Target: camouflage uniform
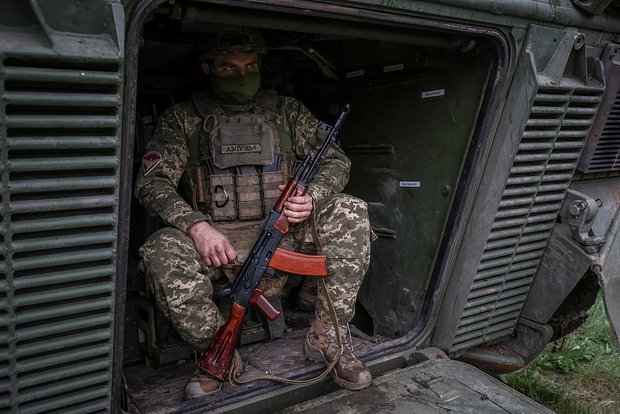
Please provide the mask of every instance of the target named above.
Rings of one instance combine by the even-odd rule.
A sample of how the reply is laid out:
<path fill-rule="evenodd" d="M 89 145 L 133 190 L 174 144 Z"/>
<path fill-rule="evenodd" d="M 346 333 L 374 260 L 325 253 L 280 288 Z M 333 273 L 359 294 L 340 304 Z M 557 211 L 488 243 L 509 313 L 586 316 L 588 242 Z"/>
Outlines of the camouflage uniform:
<path fill-rule="evenodd" d="M 135 193 L 139 200 L 151 213 L 160 217 L 170 226 L 157 231 L 146 241 L 140 250 L 150 289 L 154 294 L 158 306 L 171 321 L 184 340 L 200 349 L 205 347 L 205 343 L 224 321 L 211 299 L 213 291 L 211 280 L 221 275 L 218 269 L 208 267 L 197 252 L 187 232 L 189 227 L 197 221 L 206 220 L 220 231 L 220 222 L 213 222 L 207 210 L 198 211 L 177 193 L 177 187 L 190 161 L 189 139 L 203 125 L 204 117 L 189 100 L 172 106 L 160 117 L 156 131 L 147 146 L 147 152 L 143 161 L 144 170 L 136 182 Z M 314 200 L 313 218 L 322 252 L 328 256 L 327 288 L 336 308 L 337 315 L 342 323 L 348 323 L 353 316 L 356 296 L 369 264 L 370 252 L 370 230 L 366 202 L 340 192 L 348 181 L 350 162 L 341 151 L 331 148 L 307 190 Z M 290 150 L 297 159 L 303 159 L 306 154 L 315 152 L 321 142 L 317 120 L 300 102 L 292 98 L 282 97 L 275 121 L 278 130 L 289 134 L 292 145 Z M 311 219 L 294 226 L 292 231 L 296 250 L 306 252 L 316 252 Z M 319 290 L 315 317 L 327 323 L 331 322 L 326 300 L 326 292 Z M 233 232 L 225 232 L 240 255 L 238 259 L 243 260 L 244 252 Z"/>

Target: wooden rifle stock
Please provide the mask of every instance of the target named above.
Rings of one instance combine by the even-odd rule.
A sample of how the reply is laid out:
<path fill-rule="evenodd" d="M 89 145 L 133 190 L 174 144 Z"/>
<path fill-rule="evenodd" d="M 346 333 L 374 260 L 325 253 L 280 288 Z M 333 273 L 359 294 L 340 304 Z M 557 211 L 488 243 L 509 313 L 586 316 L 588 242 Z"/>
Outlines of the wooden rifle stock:
<path fill-rule="evenodd" d="M 229 316 L 226 322 L 218 330 L 209 345 L 206 352 L 202 356 L 198 364 L 199 368 L 223 381 L 227 379 L 234 353 L 239 341 L 245 314 L 245 308 L 238 304 L 233 302 Z M 269 320 L 273 321 L 282 313 L 272 305 L 263 295 L 262 289 L 256 289 L 253 293 L 250 299 L 249 304 L 257 307 Z"/>
<path fill-rule="evenodd" d="M 219 379 L 225 381 L 227 378 L 236 347 L 239 341 L 245 313 L 245 309 L 240 305 L 233 302 L 229 316 L 225 324 L 220 327 L 211 341 L 207 350 L 202 356 L 198 364 L 199 368 Z"/>

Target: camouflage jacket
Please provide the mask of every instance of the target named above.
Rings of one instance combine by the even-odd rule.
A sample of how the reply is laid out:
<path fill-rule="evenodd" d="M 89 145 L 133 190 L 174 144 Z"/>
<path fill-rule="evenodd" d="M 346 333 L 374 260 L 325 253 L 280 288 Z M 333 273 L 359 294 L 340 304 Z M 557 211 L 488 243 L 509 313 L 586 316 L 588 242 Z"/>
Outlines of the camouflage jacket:
<path fill-rule="evenodd" d="M 146 153 L 143 159 L 143 169 L 138 175 L 135 187 L 135 195 L 143 206 L 152 214 L 158 216 L 171 225 L 185 232 L 195 222 L 204 220 L 211 221 L 208 212 L 195 211 L 177 192 L 177 188 L 190 159 L 188 147 L 189 139 L 203 123 L 203 117 L 197 111 L 191 100 L 170 106 L 159 119 L 157 127 L 146 148 Z M 317 133 L 319 122 L 302 103 L 293 98 L 283 96 L 276 121 L 279 127 L 284 128 L 292 138 L 292 149 L 298 159 L 302 159 L 309 153 L 314 153 L 321 143 L 321 134 Z M 330 194 L 341 192 L 349 179 L 350 161 L 341 151 L 331 147 L 308 188 L 308 193 L 316 201 Z"/>

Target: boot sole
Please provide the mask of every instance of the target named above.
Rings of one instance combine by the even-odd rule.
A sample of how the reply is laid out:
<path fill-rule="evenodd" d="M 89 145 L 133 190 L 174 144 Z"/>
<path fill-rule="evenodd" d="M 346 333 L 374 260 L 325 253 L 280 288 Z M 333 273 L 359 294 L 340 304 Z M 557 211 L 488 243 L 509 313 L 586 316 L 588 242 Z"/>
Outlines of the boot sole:
<path fill-rule="evenodd" d="M 327 366 L 331 365 L 326 359 L 322 351 L 317 347 L 311 344 L 306 335 L 306 340 L 304 341 L 303 350 L 304 355 L 309 359 L 315 362 L 323 363 Z M 370 386 L 371 382 L 367 384 L 362 384 L 350 382 L 343 379 L 339 377 L 335 368 L 331 370 L 331 374 L 335 383 L 344 388 L 349 390 L 356 391 L 364 389 Z"/>

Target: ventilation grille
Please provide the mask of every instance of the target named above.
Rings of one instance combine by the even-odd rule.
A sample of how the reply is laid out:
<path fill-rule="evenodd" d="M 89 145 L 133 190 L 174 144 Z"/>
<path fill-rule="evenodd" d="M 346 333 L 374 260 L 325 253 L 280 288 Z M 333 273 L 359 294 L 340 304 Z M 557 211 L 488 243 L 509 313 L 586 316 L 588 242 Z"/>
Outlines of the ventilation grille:
<path fill-rule="evenodd" d="M 55 63 L 27 67 L 7 62 L 1 69 L 4 79 L 3 99 L 6 113 L 6 130 L 2 132 L 2 194 L 0 234 L 2 238 L 0 272 L 6 276 L 0 283 L 0 412 L 39 413 L 86 413 L 107 411 L 110 406 L 113 329 L 113 307 L 117 210 L 118 154 L 120 105 L 118 68 L 99 66 L 59 66 Z"/>
<path fill-rule="evenodd" d="M 616 94 L 610 105 L 608 114 L 603 108 L 600 114 L 607 114 L 604 124 L 599 133 L 598 128 L 594 127 L 590 137 L 591 145 L 587 145 L 578 169 L 585 173 L 599 173 L 615 171 L 620 171 L 620 90 L 615 90 Z"/>
<path fill-rule="evenodd" d="M 509 175 L 474 281 L 451 348 L 453 352 L 491 341 L 511 333 L 519 316 L 551 231 L 552 227 L 577 164 L 585 139 L 590 128 L 600 100 L 600 91 L 577 91 L 570 89 L 540 88 L 536 96 Z"/>

